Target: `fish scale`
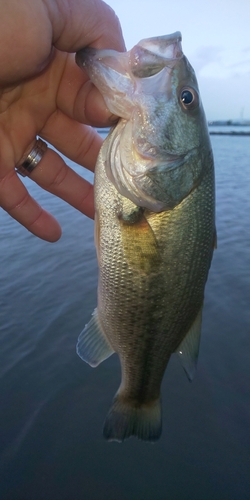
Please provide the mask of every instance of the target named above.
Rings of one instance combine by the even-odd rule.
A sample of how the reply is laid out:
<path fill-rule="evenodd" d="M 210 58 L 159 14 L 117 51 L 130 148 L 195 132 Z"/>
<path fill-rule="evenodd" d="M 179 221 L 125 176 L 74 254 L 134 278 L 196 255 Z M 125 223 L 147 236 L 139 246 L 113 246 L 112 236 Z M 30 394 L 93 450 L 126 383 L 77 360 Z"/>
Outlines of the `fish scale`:
<path fill-rule="evenodd" d="M 198 190 L 171 212 L 163 212 L 156 217 L 152 216 L 150 218 L 152 229 L 156 237 L 159 229 L 159 243 L 161 255 L 161 262 L 156 276 L 149 275 L 145 276 L 135 271 L 128 275 L 127 270 L 128 264 L 123 252 L 122 239 L 122 232 L 120 220 L 116 217 L 116 229 L 112 223 L 111 239 L 106 241 L 101 251 L 108 256 L 108 260 L 113 261 L 109 268 L 109 274 L 102 275 L 102 269 L 100 269 L 100 283 L 105 282 L 105 292 L 103 296 L 105 315 L 105 330 L 108 338 L 111 331 L 115 331 L 115 343 L 117 336 L 122 339 L 126 349 L 126 345 L 128 341 L 128 333 L 124 334 L 122 327 L 116 323 L 111 329 L 108 321 L 109 315 L 116 321 L 118 311 L 123 312 L 122 317 L 127 330 L 129 323 L 134 323 L 135 313 L 140 314 L 142 321 L 149 325 L 145 312 L 150 306 L 153 296 L 153 313 L 156 308 L 156 303 L 160 307 L 159 303 L 156 299 L 156 290 L 162 302 L 168 301 L 170 294 L 175 305 L 171 315 L 165 318 L 164 330 L 171 335 L 171 330 L 175 328 L 174 318 L 181 304 L 183 312 L 187 308 L 191 323 L 202 304 L 204 287 L 212 254 L 213 236 L 212 214 L 204 214 L 200 219 L 195 198 L 200 199 L 200 209 L 204 210 L 203 196 L 199 194 L 202 189 L 207 197 L 207 187 L 212 186 L 211 179 L 213 172 L 211 168 Z M 108 208 L 106 201 L 108 196 L 111 201 L 113 187 L 108 180 L 105 174 L 104 162 L 99 160 L 96 169 L 96 193 L 97 205 L 102 206 L 100 220 L 103 232 L 109 233 L 109 220 L 115 218 L 112 202 Z M 190 242 L 190 246 L 186 244 L 190 230 L 190 225 L 182 224 L 181 217 L 192 221 L 192 223 L 200 233 L 200 241 L 195 236 Z M 179 336 L 174 338 L 175 348 L 180 343 L 188 327 Z M 167 245 L 162 245 L 161 233 L 168 234 Z M 180 268 L 180 258 L 173 258 L 180 251 L 183 255 Z M 115 274 L 120 276 L 120 280 L 114 287 L 114 278 Z M 194 303 L 195 313 L 190 316 L 190 306 Z M 151 290 L 146 296 L 148 302 L 145 301 L 145 289 Z M 176 228 L 180 223 L 182 227 L 182 234 Z M 197 219 L 203 221 L 198 229 Z M 162 331 L 159 332 L 160 343 L 162 343 Z M 198 276 L 194 276 L 195 269 L 199 269 Z M 144 293 L 144 298 L 140 301 L 140 293 Z M 162 291 L 158 285 L 162 281 Z M 139 305 L 141 305 L 142 311 L 138 312 Z M 158 286 L 151 285 L 152 280 Z M 200 251 L 196 248 L 199 242 Z M 210 240 L 206 237 L 210 233 Z M 123 283 L 122 290 L 119 283 Z M 131 334 L 132 338 L 134 334 L 132 330 Z M 134 355 L 131 361 L 134 362 Z M 126 298 L 125 302 L 123 292 Z"/>

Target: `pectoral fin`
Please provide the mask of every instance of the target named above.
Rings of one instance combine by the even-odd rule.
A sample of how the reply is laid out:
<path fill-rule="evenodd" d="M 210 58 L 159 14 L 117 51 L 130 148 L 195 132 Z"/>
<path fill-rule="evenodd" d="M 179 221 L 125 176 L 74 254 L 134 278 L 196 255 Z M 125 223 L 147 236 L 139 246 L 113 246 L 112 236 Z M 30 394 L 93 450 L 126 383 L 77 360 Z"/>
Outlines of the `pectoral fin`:
<path fill-rule="evenodd" d="M 182 365 L 184 369 L 189 380 L 192 381 L 194 377 L 196 369 L 198 359 L 200 339 L 202 318 L 202 308 L 201 308 L 193 324 L 187 334 L 184 338 L 181 343 L 178 347 L 176 351 L 180 359 Z"/>
<path fill-rule="evenodd" d="M 114 353 L 114 351 L 103 333 L 101 329 L 98 317 L 97 309 L 95 309 L 91 319 L 79 336 L 77 346 L 77 354 L 86 362 L 92 367 L 95 367 Z"/>
<path fill-rule="evenodd" d="M 136 207 L 135 209 L 130 212 L 124 210 L 120 217 L 120 222 L 122 226 L 121 230 L 124 253 L 130 267 L 145 273 L 153 272 L 159 265 L 161 261 L 161 257 L 157 241 L 154 233 L 147 219 L 144 214 L 144 209 Z M 130 202 L 129 202 L 133 208 L 135 206 Z"/>

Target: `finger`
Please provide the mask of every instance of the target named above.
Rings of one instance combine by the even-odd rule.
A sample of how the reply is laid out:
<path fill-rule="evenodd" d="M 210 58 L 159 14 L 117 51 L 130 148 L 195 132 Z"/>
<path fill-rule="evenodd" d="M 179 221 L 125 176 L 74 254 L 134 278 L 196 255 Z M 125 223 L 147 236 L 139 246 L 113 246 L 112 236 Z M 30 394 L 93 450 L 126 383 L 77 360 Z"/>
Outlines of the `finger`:
<path fill-rule="evenodd" d="M 44 2 L 31 0 L 26 0 L 21 2 L 11 1 L 5 2 L 1 2 L 0 31 L 0 65 L 1 69 L 0 80 L 0 84 L 13 86 L 14 82 L 19 82 L 41 72 L 43 68 L 47 66 L 51 58 L 51 24 L 48 16 L 48 12 Z"/>
<path fill-rule="evenodd" d="M 31 174 L 30 178 L 38 184 L 44 189 L 53 194 L 61 198 L 68 203 L 89 217 L 94 219 L 94 204 L 93 185 L 80 176 L 69 167 L 58 153 L 49 148 L 48 148 L 42 159 Z"/>
<path fill-rule="evenodd" d="M 112 126 L 117 122 L 118 117 L 112 114 L 108 108 L 101 93 L 97 89 L 89 80 L 89 77 L 76 65 L 74 56 L 70 54 L 67 61 L 57 94 L 57 106 L 61 111 L 77 121 L 91 125 L 95 127 L 105 127 Z"/>
<path fill-rule="evenodd" d="M 103 141 L 97 131 L 91 127 L 82 124 L 70 118 L 60 111 L 53 113 L 42 130 L 40 134 L 45 140 L 51 144 L 59 151 L 68 158 L 94 172 L 94 170 L 98 155 Z"/>
<path fill-rule="evenodd" d="M 87 123 L 95 127 L 111 127 L 115 125 L 118 121 L 119 117 L 111 113 L 105 102 L 103 97 L 97 89 L 91 82 L 87 82 L 86 84 L 81 87 L 78 93 L 75 98 L 73 112 L 73 117 L 77 120 L 83 123 Z"/>
<path fill-rule="evenodd" d="M 91 45 L 97 48 L 109 48 L 120 51 L 126 50 L 119 21 L 113 9 L 101 0 L 86 0 L 72 2 L 71 0 L 66 0 L 63 2 L 47 2 L 47 5 L 53 28 L 54 38 L 53 42 L 56 48 L 63 51 L 70 52 L 75 52 L 84 46 Z"/>
<path fill-rule="evenodd" d="M 111 113 L 106 104 L 101 94 L 94 85 L 90 82 L 89 77 L 84 71 L 77 66 L 75 60 L 75 55 L 71 54 L 66 54 L 59 51 L 55 51 L 54 60 L 54 68 L 63 67 L 63 75 L 61 75 L 60 82 L 56 96 L 56 102 L 57 108 L 72 118 L 87 124 L 98 127 L 104 127 L 111 126 L 119 119 Z M 58 78 L 56 71 L 52 74 L 53 82 Z"/>
<path fill-rule="evenodd" d="M 13 171 L 4 177 L 0 182 L 0 203 L 3 209 L 12 217 L 29 230 L 30 232 L 39 237 L 50 242 L 55 242 L 61 237 L 61 230 L 60 226 L 54 217 L 46 211 L 31 197 L 23 184 L 15 172 Z"/>

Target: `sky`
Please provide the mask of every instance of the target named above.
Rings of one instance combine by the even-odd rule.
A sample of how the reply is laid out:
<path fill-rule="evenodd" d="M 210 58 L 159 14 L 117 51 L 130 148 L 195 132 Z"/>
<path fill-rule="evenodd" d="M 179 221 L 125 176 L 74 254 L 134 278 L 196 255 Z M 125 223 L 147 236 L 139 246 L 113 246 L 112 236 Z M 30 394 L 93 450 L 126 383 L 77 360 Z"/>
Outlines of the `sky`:
<path fill-rule="evenodd" d="M 129 51 L 140 39 L 169 34 L 179 30 L 182 34 L 182 49 L 195 70 L 206 115 L 208 120 L 250 119 L 250 0 L 105 0 L 114 9 L 120 20 L 126 45 Z"/>

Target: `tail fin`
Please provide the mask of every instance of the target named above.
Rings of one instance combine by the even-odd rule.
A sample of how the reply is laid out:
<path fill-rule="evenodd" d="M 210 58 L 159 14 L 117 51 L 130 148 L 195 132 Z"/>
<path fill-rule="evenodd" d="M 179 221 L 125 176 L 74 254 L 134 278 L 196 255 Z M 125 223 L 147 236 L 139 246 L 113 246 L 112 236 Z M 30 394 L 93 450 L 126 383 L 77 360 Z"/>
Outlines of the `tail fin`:
<path fill-rule="evenodd" d="M 108 414 L 104 423 L 103 434 L 107 440 L 121 442 L 133 435 L 142 440 L 149 441 L 157 441 L 160 437 L 162 428 L 161 415 L 161 404 L 159 399 L 147 405 L 146 404 L 139 406 L 132 405 L 130 401 L 125 401 L 118 394 L 115 398 L 112 406 Z"/>

